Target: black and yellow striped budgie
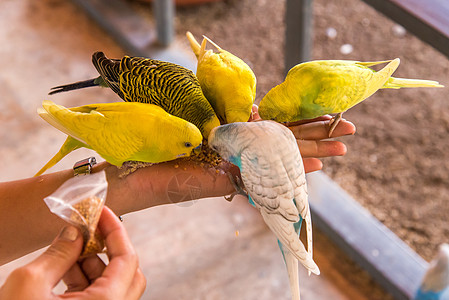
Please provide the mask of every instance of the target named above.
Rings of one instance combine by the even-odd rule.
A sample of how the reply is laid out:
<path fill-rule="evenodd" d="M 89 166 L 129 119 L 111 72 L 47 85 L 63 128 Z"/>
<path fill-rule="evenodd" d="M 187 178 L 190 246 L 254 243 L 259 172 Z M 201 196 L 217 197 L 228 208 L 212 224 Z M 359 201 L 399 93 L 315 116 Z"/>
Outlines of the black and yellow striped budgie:
<path fill-rule="evenodd" d="M 211 104 L 222 123 L 245 122 L 249 120 L 252 110 L 252 106 L 255 99 L 256 89 L 256 79 L 255 75 L 249 66 L 242 60 L 228 51 L 222 49 L 208 38 L 204 36 L 201 46 L 189 31 L 186 34 L 192 49 L 198 60 L 197 70 L 196 74 L 200 83 L 202 89 L 207 99 Z M 218 54 L 211 50 L 206 50 L 206 44 L 208 40 L 218 51 Z"/>
<path fill-rule="evenodd" d="M 123 99 L 128 102 L 137 102 L 154 104 L 163 108 L 166 112 L 189 121 L 198 127 L 204 137 L 207 138 L 212 128 L 221 125 L 212 107 L 204 96 L 197 78 L 192 71 L 176 64 L 146 58 L 125 56 L 121 59 L 109 59 L 101 52 L 95 52 L 92 57 L 92 61 L 100 76 L 94 79 L 79 82 L 52 88 L 51 94 L 93 86 L 109 87 Z"/>
<path fill-rule="evenodd" d="M 289 71 L 284 82 L 271 89 L 260 102 L 259 111 L 261 118 L 281 122 L 291 122 L 306 119 L 312 119 L 327 114 L 337 114 L 330 124 L 329 138 L 341 118 L 342 113 L 369 97 L 379 89 L 386 88 L 397 89 L 405 87 L 444 87 L 435 81 L 397 78 L 391 77 L 401 61 L 397 58 L 390 61 L 364 62 L 340 60 L 329 60 L 305 62 L 297 65 Z M 388 62 L 384 68 L 377 72 L 368 67 Z"/>

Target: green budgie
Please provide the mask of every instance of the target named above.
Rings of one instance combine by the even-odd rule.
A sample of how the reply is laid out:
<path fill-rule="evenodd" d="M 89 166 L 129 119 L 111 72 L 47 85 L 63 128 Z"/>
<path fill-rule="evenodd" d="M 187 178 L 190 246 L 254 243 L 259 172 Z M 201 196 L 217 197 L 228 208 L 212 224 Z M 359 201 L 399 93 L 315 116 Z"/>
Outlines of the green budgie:
<path fill-rule="evenodd" d="M 138 57 L 125 56 L 121 59 L 109 59 L 101 52 L 95 52 L 92 57 L 92 61 L 100 76 L 96 78 L 71 84 L 54 87 L 50 93 L 51 94 L 83 88 L 93 86 L 109 87 L 124 100 L 128 102 L 137 102 L 154 104 L 163 108 L 166 112 L 189 121 L 198 127 L 206 139 L 211 129 L 221 124 L 220 123 L 212 107 L 204 95 L 197 78 L 192 71 L 173 63 Z"/>
<path fill-rule="evenodd" d="M 120 167 L 125 161 L 134 161 L 154 163 L 172 160 L 181 157 L 190 156 L 192 152 L 201 150 L 202 136 L 198 128 L 192 124 L 180 118 L 170 115 L 161 108 L 155 105 L 138 103 L 127 103 L 123 102 L 94 104 L 71 108 L 66 108 L 49 101 L 43 101 L 43 108 L 38 109 L 39 115 L 51 125 L 68 135 L 66 140 L 59 151 L 35 176 L 42 174 L 69 153 L 81 147 L 92 149 L 110 163 Z"/>
<path fill-rule="evenodd" d="M 321 273 L 312 258 L 312 228 L 305 173 L 299 149 L 293 133 L 287 127 L 272 121 L 261 121 L 259 122 L 240 122 L 223 125 L 212 130 L 208 140 L 209 146 L 220 154 L 223 159 L 231 162 L 239 167 L 243 183 L 249 197 L 249 201 L 259 210 L 265 222 L 277 237 L 287 268 L 293 300 L 299 300 L 298 261 L 304 265 L 308 271 L 317 274 Z M 307 229 L 307 251 L 299 238 L 299 231 L 303 219 L 306 223 Z"/>
<path fill-rule="evenodd" d="M 329 138 L 341 118 L 342 113 L 374 94 L 378 89 L 385 88 L 397 89 L 405 87 L 444 87 L 435 81 L 397 78 L 391 77 L 401 61 L 397 58 L 390 61 L 364 62 L 355 61 L 335 60 L 312 61 L 298 64 L 289 71 L 284 82 L 271 89 L 260 102 L 259 113 L 263 119 L 281 122 L 289 122 L 315 118 L 327 114 L 338 114 L 331 122 Z M 368 67 L 388 62 L 384 68 L 377 72 Z"/>

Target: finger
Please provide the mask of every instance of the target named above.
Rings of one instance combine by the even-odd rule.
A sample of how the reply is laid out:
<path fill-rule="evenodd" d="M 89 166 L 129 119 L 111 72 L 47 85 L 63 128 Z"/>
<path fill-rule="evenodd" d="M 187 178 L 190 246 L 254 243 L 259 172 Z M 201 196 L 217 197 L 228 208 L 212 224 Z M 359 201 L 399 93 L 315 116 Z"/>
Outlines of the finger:
<path fill-rule="evenodd" d="M 67 287 L 66 293 L 79 291 L 83 291 L 85 289 L 90 285 L 89 281 L 84 274 L 80 267 L 78 263 L 76 263 L 72 265 L 72 266 L 63 277 L 62 279 L 66 285 Z"/>
<path fill-rule="evenodd" d="M 89 281 L 89 282 L 93 282 L 102 275 L 106 266 L 106 264 L 96 255 L 85 258 L 80 264 L 82 270 Z"/>
<path fill-rule="evenodd" d="M 102 277 L 106 280 L 101 280 L 102 284 L 106 284 L 111 289 L 118 292 L 127 290 L 131 283 L 137 268 L 138 268 L 138 260 L 134 250 L 123 225 L 118 218 L 109 208 L 105 207 L 102 212 L 98 227 L 105 238 L 105 241 L 109 258 L 109 264 L 104 270 Z M 93 283 L 96 284 L 98 280 Z"/>
<path fill-rule="evenodd" d="M 301 120 L 297 121 L 289 122 L 285 122 L 284 125 L 287 126 L 287 127 L 300 125 L 310 123 L 321 121 L 327 121 L 332 119 L 332 116 L 330 115 L 324 115 L 316 118 L 310 119 Z"/>
<path fill-rule="evenodd" d="M 304 158 L 303 161 L 305 172 L 308 173 L 316 171 L 321 170 L 323 166 L 322 162 L 319 159 L 315 158 Z"/>
<path fill-rule="evenodd" d="M 262 120 L 259 114 L 258 110 L 258 106 L 255 104 L 253 104 L 252 107 L 252 111 L 250 117 L 249 122 L 253 121 L 257 121 Z"/>
<path fill-rule="evenodd" d="M 131 285 L 128 290 L 127 295 L 127 299 L 131 299 L 129 300 L 136 299 L 140 299 L 145 290 L 146 286 L 146 279 L 143 274 L 140 268 L 139 267 L 136 271 L 134 278 Z"/>
<path fill-rule="evenodd" d="M 323 157 L 338 156 L 342 156 L 346 154 L 347 148 L 345 144 L 341 142 L 337 141 L 325 141 L 303 140 L 298 140 L 298 144 L 302 157 Z"/>
<path fill-rule="evenodd" d="M 328 138 L 329 130 L 329 120 L 321 121 L 292 126 L 288 128 L 294 133 L 294 134 L 297 139 L 312 140 L 319 140 Z M 332 134 L 332 137 L 337 137 L 347 135 L 353 135 L 356 130 L 354 124 L 346 120 L 342 119 L 337 126 Z"/>
<path fill-rule="evenodd" d="M 73 264 L 75 264 L 81 252 L 82 244 L 82 237 L 78 229 L 72 226 L 68 226 L 63 228 L 60 234 L 43 254 L 38 257 L 32 262 L 29 265 L 30 268 L 35 268 L 45 274 L 43 283 L 49 284 L 50 288 L 53 288 L 67 272 Z"/>

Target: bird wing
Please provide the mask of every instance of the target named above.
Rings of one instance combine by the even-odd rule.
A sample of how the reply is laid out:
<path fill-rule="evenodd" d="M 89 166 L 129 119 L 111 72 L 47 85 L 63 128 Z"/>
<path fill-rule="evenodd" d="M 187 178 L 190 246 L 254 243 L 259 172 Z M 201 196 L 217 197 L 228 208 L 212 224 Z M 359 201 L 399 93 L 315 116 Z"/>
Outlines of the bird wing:
<path fill-rule="evenodd" d="M 345 111 L 362 100 L 367 88 L 367 83 L 373 76 L 373 71 L 367 68 L 362 68 L 353 63 L 340 62 L 338 61 L 331 65 L 327 64 L 321 64 L 317 63 L 308 67 L 304 71 L 303 77 L 312 82 L 311 88 L 304 88 L 304 91 L 312 96 L 303 98 L 306 102 L 309 98 L 311 103 L 303 103 L 304 107 L 303 115 L 315 117 L 318 114 L 335 113 Z M 316 113 L 315 109 L 325 109 Z M 312 111 L 308 112 L 309 108 Z"/>
<path fill-rule="evenodd" d="M 300 220 L 298 210 L 293 200 L 294 196 L 294 190 L 281 161 L 273 162 L 272 159 L 275 154 L 269 155 L 266 154 L 267 148 L 262 151 L 258 151 L 253 147 L 250 151 L 243 151 L 241 157 L 241 176 L 246 189 L 259 210 L 265 222 L 284 246 L 310 271 L 319 274 L 318 268 L 300 240 L 298 234 L 295 230 L 294 223 Z"/>
<path fill-rule="evenodd" d="M 170 112 L 176 104 L 178 100 L 188 94 L 193 89 L 201 90 L 198 80 L 193 72 L 181 66 L 167 62 L 136 57 L 124 57 L 121 62 L 120 89 L 124 96 L 124 101 L 156 104 L 168 112 Z"/>
<path fill-rule="evenodd" d="M 382 63 L 389 62 L 386 66 L 377 72 L 373 71 L 373 76 L 370 76 L 368 81 L 366 90 L 360 101 L 370 96 L 375 93 L 378 89 L 382 88 L 392 75 L 398 67 L 401 59 L 397 58 L 391 61 L 377 62 Z M 356 64 L 364 67 L 372 65 L 372 63 L 367 63 L 359 62 Z M 365 68 L 360 68 L 363 69 Z"/>
<path fill-rule="evenodd" d="M 110 59 L 105 56 L 103 52 L 95 52 L 92 56 L 92 62 L 94 66 L 102 78 L 112 90 L 116 93 L 123 99 L 123 94 L 120 90 L 119 81 L 121 71 L 120 70 L 120 66 L 121 60 L 115 59 Z"/>
<path fill-rule="evenodd" d="M 385 61 L 363 63 L 363 62 L 339 60 L 328 60 L 324 61 L 313 61 L 300 64 L 291 69 L 287 76 L 285 85 L 291 95 L 301 95 L 302 102 L 301 103 L 301 118 L 311 118 L 328 113 L 336 113 L 343 112 L 367 98 L 384 85 L 385 82 L 398 65 L 398 60 L 392 60 L 381 72 L 376 72 L 368 67 L 376 64 L 385 63 Z"/>
<path fill-rule="evenodd" d="M 306 177 L 299 149 L 296 142 L 296 139 L 292 133 L 288 128 L 284 127 L 282 129 L 285 139 L 289 141 L 283 145 L 285 152 L 282 152 L 283 156 L 282 157 L 284 166 L 294 190 L 294 202 L 302 218 L 306 222 L 307 245 L 309 255 L 313 258 L 312 230 L 312 226 L 308 196 Z"/>
<path fill-rule="evenodd" d="M 75 131 L 61 123 L 60 118 L 65 115 L 67 108 L 55 104 L 51 101 L 45 100 L 42 104 L 43 108 L 38 108 L 37 112 L 44 120 L 57 129 L 66 134 L 85 144 L 87 144 Z"/>
<path fill-rule="evenodd" d="M 270 213 L 276 214 L 280 214 L 285 218 L 291 222 L 296 222 L 299 220 L 298 211 L 292 200 L 293 198 L 293 190 L 280 161 L 272 162 L 270 157 L 267 157 L 254 148 L 249 151 L 243 151 L 241 155 L 241 174 L 244 185 L 254 202 L 260 207 Z"/>
<path fill-rule="evenodd" d="M 114 106 L 110 106 L 106 109 L 102 109 L 102 104 L 91 105 L 70 109 L 55 104 L 49 101 L 44 101 L 43 106 L 51 120 L 52 125 L 57 124 L 57 128 L 74 138 L 84 143 L 97 152 L 112 164 L 119 165 L 130 158 L 142 148 L 144 142 L 139 130 L 137 130 L 136 125 L 140 124 L 138 112 L 134 113 L 128 111 L 124 111 L 122 106 L 118 109 L 114 109 Z"/>
<path fill-rule="evenodd" d="M 265 133 L 260 135 L 256 130 L 252 133 L 258 137 L 251 144 L 251 148 L 243 149 L 241 153 L 241 176 L 249 194 L 259 209 L 266 223 L 275 234 L 284 247 L 288 249 L 309 271 L 319 274 L 318 268 L 300 240 L 294 224 L 301 220 L 299 214 L 308 215 L 308 208 L 306 184 L 302 161 L 294 135 L 288 128 L 274 122 L 267 121 L 258 124 L 258 129 Z M 295 202 L 297 197 L 299 203 Z"/>

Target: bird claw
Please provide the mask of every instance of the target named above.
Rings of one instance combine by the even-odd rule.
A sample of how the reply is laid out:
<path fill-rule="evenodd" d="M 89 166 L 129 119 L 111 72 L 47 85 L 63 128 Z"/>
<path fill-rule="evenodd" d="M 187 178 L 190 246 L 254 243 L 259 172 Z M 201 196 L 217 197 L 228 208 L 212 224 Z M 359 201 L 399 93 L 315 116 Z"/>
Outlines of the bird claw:
<path fill-rule="evenodd" d="M 230 172 L 226 172 L 232 184 L 236 191 L 232 193 L 232 194 L 228 196 L 224 196 L 225 200 L 231 202 L 235 196 L 240 194 L 241 195 L 248 197 L 248 195 L 246 191 L 240 176 L 233 174 Z"/>
<path fill-rule="evenodd" d="M 333 132 L 342 118 L 342 113 L 339 113 L 331 119 L 329 123 L 329 130 L 328 135 L 329 139 L 331 137 Z"/>
<path fill-rule="evenodd" d="M 224 199 L 229 202 L 231 202 L 236 195 L 240 193 L 237 192 L 236 192 L 232 193 L 232 194 L 228 196 L 224 196 Z"/>
<path fill-rule="evenodd" d="M 142 168 L 154 165 L 156 163 L 149 163 L 134 161 L 127 161 L 126 163 L 125 161 L 119 169 L 121 171 L 119 175 L 119 178 L 123 178 L 133 173 L 139 169 Z"/>

